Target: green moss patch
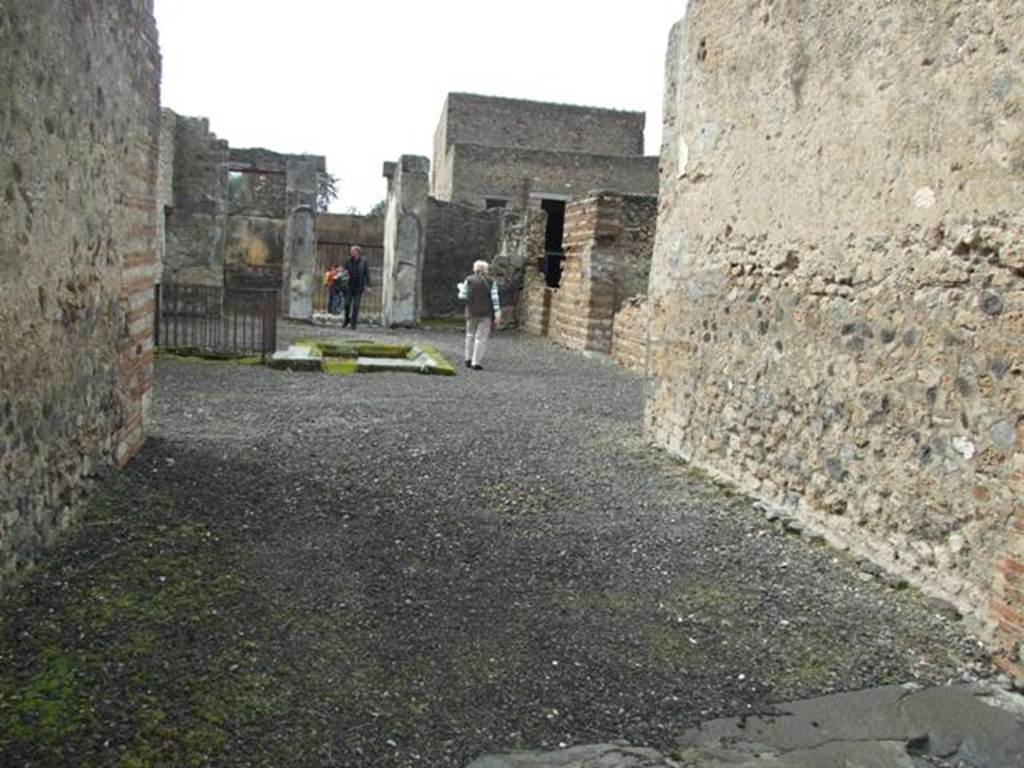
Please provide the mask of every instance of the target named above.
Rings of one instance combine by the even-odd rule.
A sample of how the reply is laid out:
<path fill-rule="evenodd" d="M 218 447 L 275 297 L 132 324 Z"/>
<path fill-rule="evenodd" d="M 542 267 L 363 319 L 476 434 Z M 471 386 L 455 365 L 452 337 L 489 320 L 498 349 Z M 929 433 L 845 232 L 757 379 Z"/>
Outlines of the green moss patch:
<path fill-rule="evenodd" d="M 192 346 L 162 347 L 155 348 L 154 355 L 172 357 L 184 362 L 197 363 L 218 363 L 227 362 L 244 365 L 260 365 L 264 362 L 259 355 L 233 355 L 228 353 L 206 350 Z"/>

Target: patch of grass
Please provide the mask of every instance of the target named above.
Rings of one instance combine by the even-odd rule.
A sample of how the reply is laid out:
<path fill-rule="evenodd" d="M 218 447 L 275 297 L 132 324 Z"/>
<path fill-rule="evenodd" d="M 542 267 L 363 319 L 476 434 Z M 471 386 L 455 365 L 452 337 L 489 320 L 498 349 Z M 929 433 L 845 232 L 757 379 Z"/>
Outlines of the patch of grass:
<path fill-rule="evenodd" d="M 355 358 L 346 358 L 342 359 L 334 358 L 324 359 L 323 366 L 324 373 L 338 375 L 348 375 L 356 373 L 359 369 Z"/>
<path fill-rule="evenodd" d="M 829 665 L 822 661 L 817 659 L 805 659 L 795 667 L 793 671 L 795 679 L 804 686 L 811 687 L 817 687 L 822 685 L 828 680 L 829 674 Z"/>
<path fill-rule="evenodd" d="M 727 595 L 718 588 L 712 586 L 699 588 L 693 595 L 704 609 L 715 609 L 724 607 L 730 604 L 731 601 Z"/>
<path fill-rule="evenodd" d="M 59 646 L 49 645 L 44 648 L 36 659 L 36 671 L 28 681 L 20 684 L 4 675 L 0 677 L 0 746 L 9 740 L 39 743 L 49 746 L 56 746 L 93 725 L 94 719 L 77 665 Z"/>
<path fill-rule="evenodd" d="M 465 320 L 464 316 L 459 315 L 457 316 L 440 316 L 424 318 L 420 320 L 420 326 L 425 329 L 461 329 L 465 327 Z"/>
<path fill-rule="evenodd" d="M 211 350 L 206 350 L 192 346 L 183 346 L 171 347 L 161 346 L 154 350 L 154 355 L 173 357 L 182 362 L 197 364 L 221 363 L 226 362 L 245 365 L 259 365 L 263 362 L 259 355 L 239 355 Z"/>

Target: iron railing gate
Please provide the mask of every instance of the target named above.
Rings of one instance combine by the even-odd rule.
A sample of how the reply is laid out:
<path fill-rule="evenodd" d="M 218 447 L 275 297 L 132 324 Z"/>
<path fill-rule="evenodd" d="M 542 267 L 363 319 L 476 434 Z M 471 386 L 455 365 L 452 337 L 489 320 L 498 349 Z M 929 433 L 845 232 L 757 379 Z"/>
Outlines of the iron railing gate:
<path fill-rule="evenodd" d="M 259 356 L 264 360 L 276 350 L 279 291 L 275 289 L 235 288 L 169 283 L 162 283 L 155 286 L 155 346 L 169 348 L 191 348 L 201 353 L 229 356 Z"/>

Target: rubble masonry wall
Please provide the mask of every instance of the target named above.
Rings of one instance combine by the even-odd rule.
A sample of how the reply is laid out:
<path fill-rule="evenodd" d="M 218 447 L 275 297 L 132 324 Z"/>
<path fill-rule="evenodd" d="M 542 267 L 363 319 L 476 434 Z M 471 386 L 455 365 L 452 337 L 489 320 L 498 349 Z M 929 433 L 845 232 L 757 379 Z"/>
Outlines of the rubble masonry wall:
<path fill-rule="evenodd" d="M 0 136 L 0 189 L 5 198 L 0 210 L 0 551 L 0 589 L 18 571 L 35 561 L 74 517 L 85 485 L 104 465 L 127 462 L 143 441 L 153 383 L 152 347 L 153 297 L 157 228 L 156 217 L 160 58 L 150 0 L 39 0 L 30 4 L 0 0 Z"/>
<path fill-rule="evenodd" d="M 691 0 L 688 15 L 673 30 L 667 61 L 658 233 L 650 282 L 652 383 L 647 408 L 648 429 L 661 445 L 764 499 L 794 511 L 837 543 L 908 577 L 928 592 L 951 599 L 1001 651 L 1004 664 L 1021 663 L 1024 616 L 1024 212 L 1024 6 L 1012 0 L 787 3 Z"/>

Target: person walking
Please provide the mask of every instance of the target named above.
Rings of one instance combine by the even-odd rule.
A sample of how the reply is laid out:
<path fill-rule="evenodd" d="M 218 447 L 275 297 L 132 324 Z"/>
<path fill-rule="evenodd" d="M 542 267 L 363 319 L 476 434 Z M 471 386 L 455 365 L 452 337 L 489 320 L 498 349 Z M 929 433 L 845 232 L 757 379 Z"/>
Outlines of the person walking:
<path fill-rule="evenodd" d="M 350 327 L 355 330 L 358 324 L 359 309 L 363 292 L 370 290 L 370 280 L 368 264 L 362 254 L 362 249 L 358 244 L 350 247 L 350 255 L 345 267 L 348 277 L 348 282 L 344 302 L 344 320 L 343 327 Z"/>
<path fill-rule="evenodd" d="M 492 326 L 501 322 L 500 303 L 497 282 L 488 277 L 489 266 L 487 261 L 479 260 L 473 263 L 473 273 L 458 285 L 460 298 L 466 301 L 466 311 L 465 367 L 481 371 Z"/>

